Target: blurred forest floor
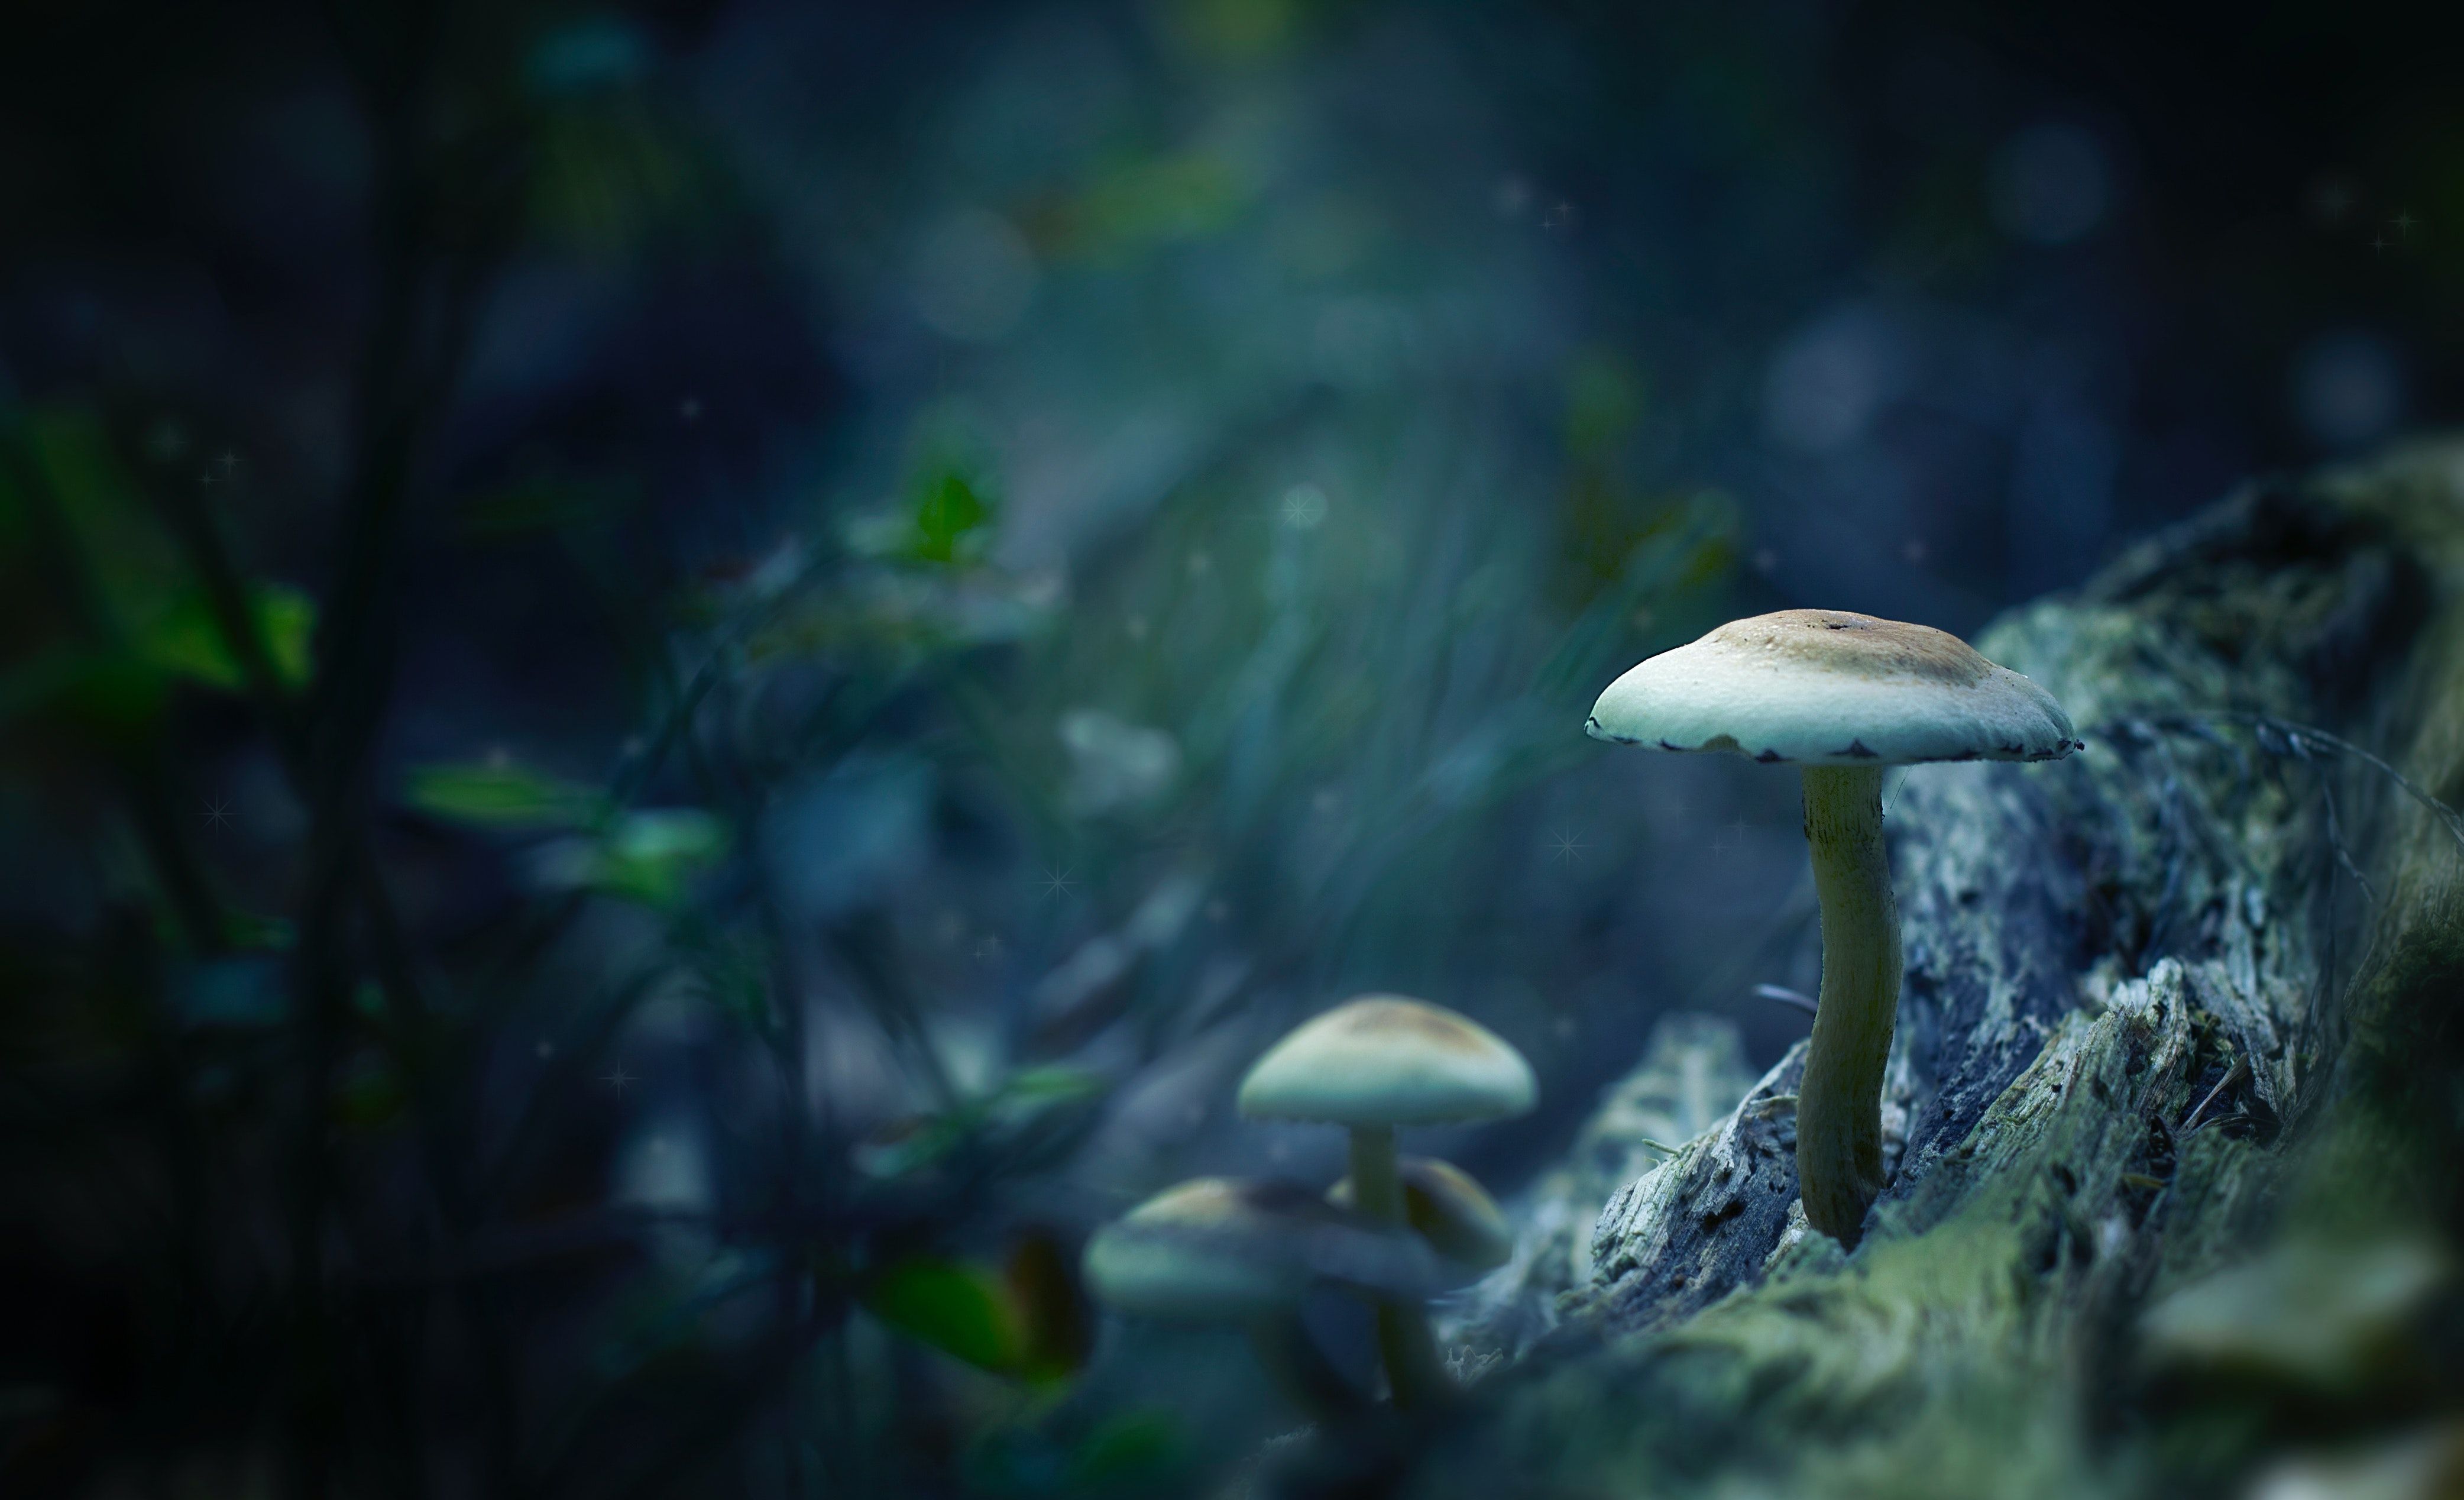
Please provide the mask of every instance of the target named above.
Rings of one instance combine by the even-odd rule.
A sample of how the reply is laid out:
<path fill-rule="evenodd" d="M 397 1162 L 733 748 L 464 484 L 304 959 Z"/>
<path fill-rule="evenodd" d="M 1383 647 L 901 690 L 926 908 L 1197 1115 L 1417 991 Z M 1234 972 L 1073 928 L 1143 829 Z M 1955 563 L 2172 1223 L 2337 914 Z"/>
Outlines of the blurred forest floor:
<path fill-rule="evenodd" d="M 1165 1182 L 1208 1170 L 1332 1179 L 1332 1134 L 1233 1121 L 1231 1081 L 1292 1021 L 1361 988 L 1417 991 L 1491 1024 L 1534 1060 L 1546 1106 L 1526 1121 L 1419 1142 L 1550 1208 L 1544 1271 L 1448 1312 L 1502 1355 L 1547 1336 L 1557 1292 L 1616 1266 L 1626 1328 L 1662 1315 L 1648 1246 L 1581 1244 L 1598 1202 L 1704 1120 L 1655 1083 L 1618 1095 L 1657 1146 L 1582 1121 L 1666 1013 L 1710 1011 L 1737 1030 L 1723 1076 L 1782 1058 L 1804 1020 L 1753 986 L 1814 987 L 1812 916 L 1791 788 L 1747 765 L 1636 765 L 1582 739 L 1583 711 L 1616 671 L 1732 614 L 1821 602 L 1973 629 L 2252 472 L 2372 442 L 2453 399 L 2464 264 L 2438 235 L 2464 131 L 2439 48 L 2356 10 L 2184 29 L 2078 8 L 1673 11 L 1185 0 L 1107 6 L 248 4 L 55 7 L 0 45 L 0 1482 L 7 1494 L 1169 1496 L 1212 1483 L 1289 1421 L 1236 1346 L 1094 1319 L 1071 1274 L 1086 1233 Z M 2062 1008 L 2052 987 L 2012 1009 L 1961 1092 L 1924 1056 L 1904 1075 L 1912 1152 L 1980 1110 Z M 2132 960 L 2182 952 L 2193 897 L 2159 890 Z M 2300 717 L 2272 683 L 2198 680 L 2181 701 Z M 2040 612 L 2009 648 L 2054 675 L 2081 661 Z M 2243 1102 L 2194 1048 L 2212 1120 Z M 2131 763 L 2212 751 L 2160 735 Z M 2389 542 L 2391 577 L 2444 576 Z"/>

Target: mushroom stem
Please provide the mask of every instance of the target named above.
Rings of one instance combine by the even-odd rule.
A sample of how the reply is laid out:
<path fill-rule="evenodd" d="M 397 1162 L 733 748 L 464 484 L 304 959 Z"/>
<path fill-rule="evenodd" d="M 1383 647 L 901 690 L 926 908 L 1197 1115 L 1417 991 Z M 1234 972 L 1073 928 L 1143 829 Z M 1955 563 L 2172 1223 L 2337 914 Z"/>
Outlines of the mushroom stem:
<path fill-rule="evenodd" d="M 1257 1316 L 1248 1324 L 1253 1350 L 1262 1367 L 1287 1398 L 1315 1422 L 1333 1423 L 1357 1414 L 1367 1405 L 1361 1391 L 1329 1360 L 1310 1335 L 1297 1307 Z"/>
<path fill-rule="evenodd" d="M 1798 1099 L 1796 1150 L 1802 1199 L 1810 1224 L 1852 1248 L 1859 1242 L 1865 1213 L 1881 1187 L 1880 1101 L 1902 976 L 1902 939 L 1882 831 L 1881 767 L 1808 765 L 1803 768 L 1804 823 L 1821 914 L 1822 960 L 1818 1004 Z"/>
<path fill-rule="evenodd" d="M 1377 1342 L 1397 1407 L 1406 1409 L 1428 1405 L 1447 1389 L 1447 1380 L 1424 1314 L 1419 1308 L 1387 1297 L 1375 1301 Z M 1373 1223 L 1400 1229 L 1406 1224 L 1405 1208 L 1394 1127 L 1359 1125 L 1350 1131 L 1350 1163 L 1357 1211 Z"/>
<path fill-rule="evenodd" d="M 1405 1222 L 1405 1206 L 1395 1131 L 1391 1126 L 1358 1125 L 1350 1130 L 1350 1164 L 1357 1212 L 1372 1222 L 1386 1225 L 1399 1225 Z"/>

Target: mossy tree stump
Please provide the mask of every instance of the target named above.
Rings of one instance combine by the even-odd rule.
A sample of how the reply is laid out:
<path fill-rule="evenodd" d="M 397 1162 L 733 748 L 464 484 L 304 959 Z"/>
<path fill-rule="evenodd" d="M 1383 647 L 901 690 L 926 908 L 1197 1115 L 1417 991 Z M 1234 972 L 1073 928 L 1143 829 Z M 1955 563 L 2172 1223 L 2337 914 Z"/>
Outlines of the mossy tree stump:
<path fill-rule="evenodd" d="M 1432 1497 L 1510 1494 L 2034 1495 L 2227 1493 L 2299 1465 L 2443 1463 L 2464 1451 L 2448 1423 L 2464 1404 L 2452 1277 L 2464 1224 L 2464 831 L 2433 803 L 2464 802 L 2464 449 L 2440 445 L 2308 481 L 2257 486 L 2123 558 L 2079 593 L 2017 610 L 1978 640 L 1981 651 L 2051 687 L 2072 712 L 2089 749 L 2055 766 L 1930 766 L 1912 773 L 1888 817 L 1908 965 L 1886 1107 L 1903 1123 L 1886 1187 L 1853 1255 L 1793 1212 L 1791 1057 L 1732 1114 L 1611 1200 L 1562 1327 L 1478 1385 L 1469 1412 L 1399 1449 L 1404 1492 Z"/>

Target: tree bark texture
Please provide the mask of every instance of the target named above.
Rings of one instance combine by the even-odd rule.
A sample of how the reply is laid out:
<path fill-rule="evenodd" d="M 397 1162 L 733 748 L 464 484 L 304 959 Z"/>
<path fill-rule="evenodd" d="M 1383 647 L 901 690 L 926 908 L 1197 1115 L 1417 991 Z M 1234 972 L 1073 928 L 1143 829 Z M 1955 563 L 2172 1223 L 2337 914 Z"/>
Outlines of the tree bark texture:
<path fill-rule="evenodd" d="M 1793 1112 L 1801 1046 L 1675 1153 L 1619 1151 L 1629 1085 L 1526 1208 L 1534 1243 L 1448 1335 L 1478 1379 L 1469 1405 L 1400 1459 L 1399 1491 L 1417 1495 L 2025 1495 L 2259 1493 L 2289 1477 L 2358 1471 L 2464 1475 L 2464 1360 L 2454 1267 L 2464 1224 L 2464 827 L 2439 805 L 2464 802 L 2464 447 L 2423 446 L 2321 477 L 2257 485 L 2122 558 L 2079 592 L 2020 608 L 1978 639 L 1985 653 L 2053 689 L 2088 742 L 2063 763 L 1921 766 L 1894 792 L 1886 828 L 1903 923 L 1905 976 L 1884 1100 L 1884 1186 L 1855 1251 L 1809 1228 L 1796 1200 Z M 1584 1255 L 1568 1246 L 1569 1195 L 1601 1188 L 1585 1162 L 1656 1162 L 1608 1195 Z M 1733 1079 L 1733 1048 L 1691 1021 L 1701 1040 Z"/>

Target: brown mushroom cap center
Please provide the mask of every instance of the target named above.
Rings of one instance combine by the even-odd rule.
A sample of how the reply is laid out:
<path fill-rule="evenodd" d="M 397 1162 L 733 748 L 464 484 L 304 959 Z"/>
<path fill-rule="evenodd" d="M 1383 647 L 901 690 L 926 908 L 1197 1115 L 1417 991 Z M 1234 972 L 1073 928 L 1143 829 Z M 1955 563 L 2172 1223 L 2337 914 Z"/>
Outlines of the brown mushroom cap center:
<path fill-rule="evenodd" d="M 1755 651 L 1833 672 L 1872 678 L 1909 676 L 1951 686 L 1968 686 L 1982 681 L 1992 670 L 1992 663 L 1958 637 L 1930 627 L 1835 610 L 1806 608 L 1786 610 L 1732 622 L 1710 632 L 1705 639 L 1736 649 Z"/>

